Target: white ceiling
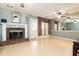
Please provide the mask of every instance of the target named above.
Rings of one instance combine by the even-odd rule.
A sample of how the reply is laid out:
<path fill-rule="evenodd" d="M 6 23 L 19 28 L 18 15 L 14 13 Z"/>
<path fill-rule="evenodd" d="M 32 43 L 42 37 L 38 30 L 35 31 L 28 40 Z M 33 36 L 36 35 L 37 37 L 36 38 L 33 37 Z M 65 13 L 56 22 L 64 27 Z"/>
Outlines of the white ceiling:
<path fill-rule="evenodd" d="M 0 3 L 0 7 L 3 8 L 7 8 L 13 10 L 19 11 L 29 14 L 36 16 L 42 16 L 40 17 L 51 18 L 49 19 L 54 18 L 57 16 L 55 14 L 60 11 L 62 12 L 66 12 L 70 13 L 70 14 L 74 12 L 78 12 L 79 8 L 77 7 L 79 7 L 79 3 L 24 3 L 24 8 L 21 8 L 19 4 L 20 3 Z M 8 7 L 5 5 L 9 5 L 14 7 L 12 8 Z"/>

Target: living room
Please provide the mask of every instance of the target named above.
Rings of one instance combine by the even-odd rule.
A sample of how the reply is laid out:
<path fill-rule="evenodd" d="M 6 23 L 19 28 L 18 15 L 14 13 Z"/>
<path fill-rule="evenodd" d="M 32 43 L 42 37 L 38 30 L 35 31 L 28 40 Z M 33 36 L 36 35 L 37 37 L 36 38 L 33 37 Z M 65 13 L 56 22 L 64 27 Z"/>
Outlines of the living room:
<path fill-rule="evenodd" d="M 8 56 L 9 55 L 13 56 L 15 55 L 19 56 L 17 55 L 28 56 L 40 56 L 38 55 L 43 56 L 70 56 L 79 55 L 79 54 L 76 50 L 75 44 L 76 45 L 78 45 L 79 39 L 79 35 L 78 37 L 79 31 L 79 27 L 78 29 L 79 22 L 78 17 L 79 19 L 79 3 L 33 3 L 29 4 L 25 3 L 0 3 L 0 48 L 1 52 L 0 50 L 0 55 L 4 55 Z M 77 48 L 79 49 L 78 46 Z M 16 50 L 16 54 L 15 52 Z"/>

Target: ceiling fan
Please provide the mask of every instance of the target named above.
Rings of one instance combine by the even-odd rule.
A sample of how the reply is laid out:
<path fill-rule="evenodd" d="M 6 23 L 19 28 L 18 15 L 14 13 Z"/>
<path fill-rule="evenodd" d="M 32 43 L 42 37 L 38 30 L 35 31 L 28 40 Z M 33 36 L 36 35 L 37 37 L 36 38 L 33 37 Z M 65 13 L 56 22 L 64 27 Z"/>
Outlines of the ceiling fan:
<path fill-rule="evenodd" d="M 24 3 L 20 3 L 20 7 L 24 8 Z"/>
<path fill-rule="evenodd" d="M 60 12 L 56 12 L 57 17 L 59 18 L 65 17 L 69 15 L 70 14 L 66 12 L 62 12 L 58 11 Z M 59 16 L 60 16 L 61 17 L 59 17 Z"/>
<path fill-rule="evenodd" d="M 6 6 L 10 8 L 15 8 L 19 6 L 22 8 L 26 7 L 24 5 L 24 3 L 19 3 L 21 4 L 7 4 Z"/>

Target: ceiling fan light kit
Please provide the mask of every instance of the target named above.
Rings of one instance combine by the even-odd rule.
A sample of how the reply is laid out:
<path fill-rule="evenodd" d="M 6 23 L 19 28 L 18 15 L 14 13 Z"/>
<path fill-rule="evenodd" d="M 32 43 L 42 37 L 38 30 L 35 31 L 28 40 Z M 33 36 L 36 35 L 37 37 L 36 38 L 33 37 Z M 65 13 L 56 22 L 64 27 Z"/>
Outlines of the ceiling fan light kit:
<path fill-rule="evenodd" d="M 24 3 L 20 3 L 20 7 L 24 8 Z"/>

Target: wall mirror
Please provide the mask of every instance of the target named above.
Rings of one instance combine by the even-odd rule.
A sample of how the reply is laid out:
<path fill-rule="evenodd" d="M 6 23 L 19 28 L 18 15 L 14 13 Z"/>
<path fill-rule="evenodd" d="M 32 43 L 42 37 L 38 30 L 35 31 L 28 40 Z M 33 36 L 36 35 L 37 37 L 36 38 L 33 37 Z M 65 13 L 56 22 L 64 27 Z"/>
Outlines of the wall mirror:
<path fill-rule="evenodd" d="M 77 18 L 73 18 L 75 19 L 66 19 L 66 21 L 62 21 L 61 24 L 61 30 L 65 30 L 74 31 L 79 31 L 79 19 Z"/>
<path fill-rule="evenodd" d="M 63 31 L 61 30 L 65 31 L 63 30 L 68 31 L 79 31 L 79 16 L 75 15 L 76 16 L 70 16 L 65 18 L 59 19 L 62 21 L 58 21 L 56 22 L 55 20 L 54 25 L 54 29 L 57 30 Z M 78 15 L 79 15 L 79 14 L 78 13 Z"/>
<path fill-rule="evenodd" d="M 12 12 L 12 22 L 19 23 L 20 23 L 21 19 L 21 13 L 17 12 Z"/>

